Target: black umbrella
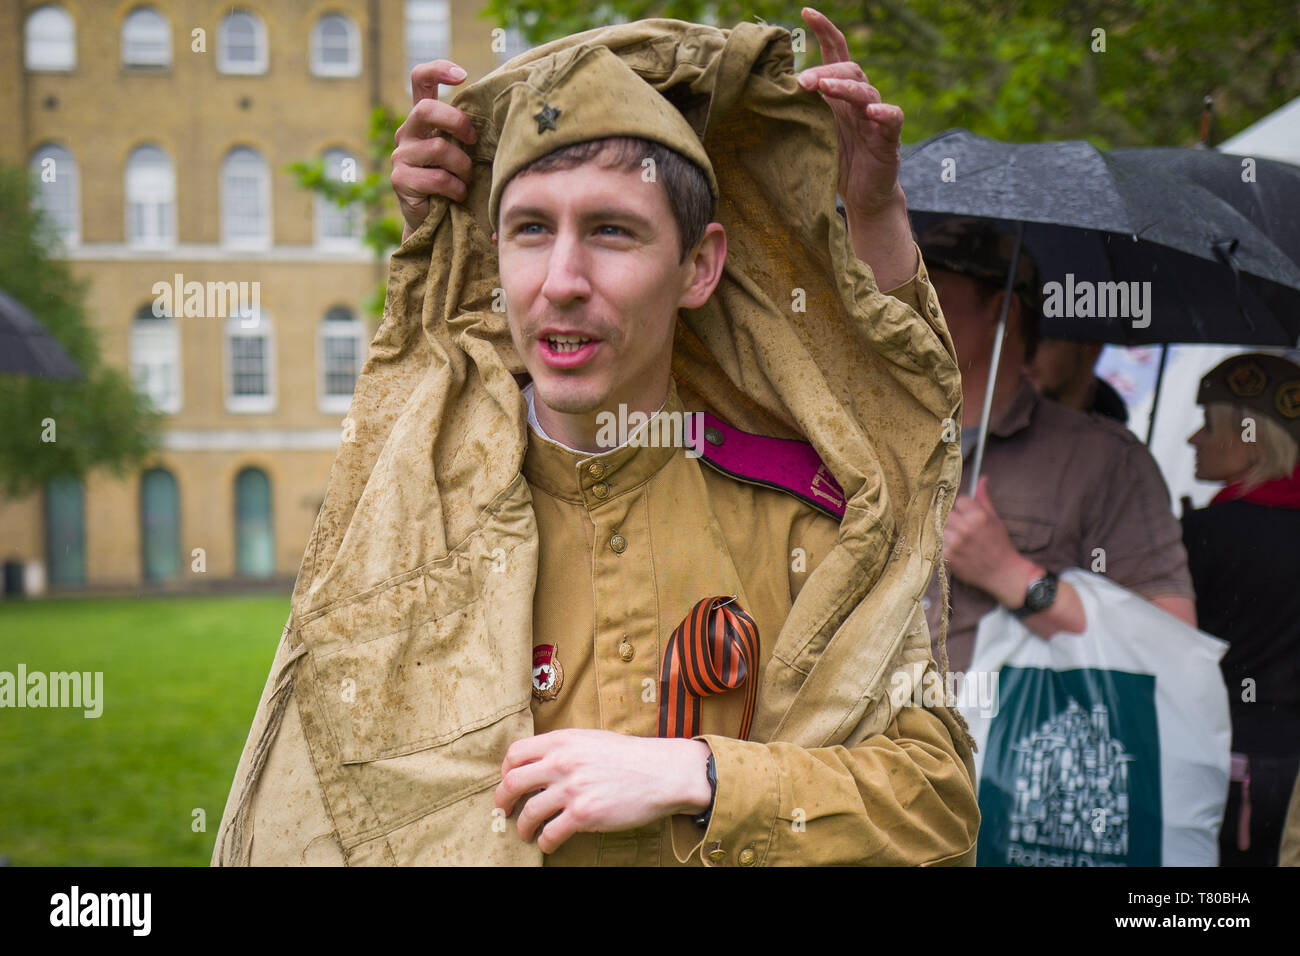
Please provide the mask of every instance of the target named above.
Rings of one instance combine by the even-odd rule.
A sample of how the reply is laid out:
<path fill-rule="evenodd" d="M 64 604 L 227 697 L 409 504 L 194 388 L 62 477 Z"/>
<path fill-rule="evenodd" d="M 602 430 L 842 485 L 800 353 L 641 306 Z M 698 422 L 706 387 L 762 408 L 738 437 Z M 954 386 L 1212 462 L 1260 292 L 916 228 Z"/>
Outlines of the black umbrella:
<path fill-rule="evenodd" d="M 1108 150 L 1108 155 L 1137 170 L 1153 175 L 1174 175 L 1193 182 L 1216 195 L 1244 216 L 1295 262 L 1300 263 L 1300 166 L 1264 158 L 1245 157 L 1209 149 L 1170 147 L 1150 147 Z"/>
<path fill-rule="evenodd" d="M 1149 174 L 1175 176 L 1209 190 L 1244 216 L 1295 262 L 1300 263 L 1300 166 L 1265 158 L 1249 157 L 1202 148 L 1165 147 L 1111 149 L 1108 154 L 1123 164 Z M 1167 355 L 1167 345 L 1162 347 L 1149 421 L 1147 443 L 1151 443 Z M 1290 295 L 1268 283 L 1260 283 L 1260 293 L 1275 312 L 1283 312 L 1288 306 Z"/>
<path fill-rule="evenodd" d="M 1173 342 L 1290 345 L 1300 340 L 1300 265 L 1250 220 L 1209 190 L 1169 172 L 1151 171 L 1101 151 L 1083 141 L 1012 144 L 958 130 L 940 134 L 908 150 L 899 175 L 919 232 L 939 217 L 967 215 L 1024 224 L 1024 243 L 1038 265 L 1041 281 L 1072 288 L 1106 282 L 1150 282 L 1150 314 L 1144 318 L 1127 315 L 1079 315 L 1075 308 L 1045 309 L 1042 329 L 1048 336 L 1111 342 L 1127 345 Z"/>
<path fill-rule="evenodd" d="M 62 347 L 22 304 L 4 292 L 0 290 L 0 374 L 22 375 L 55 379 L 81 379 L 84 373 Z"/>
<path fill-rule="evenodd" d="M 899 177 L 918 233 L 936 219 L 960 214 L 1000 221 L 1016 234 L 1015 257 L 1024 246 L 1035 259 L 1044 291 L 1043 333 L 1049 336 L 1133 344 L 1170 341 L 1290 344 L 1300 338 L 1300 268 L 1251 222 L 1208 190 L 1175 176 L 1150 174 L 1121 163 L 1082 141 L 1012 144 L 957 130 L 942 133 L 906 150 Z M 995 377 L 989 375 L 972 477 L 972 495 L 981 466 Z M 997 369 L 1015 265 L 1013 259 L 991 367 Z M 1108 291 L 1105 308 L 1091 292 Z M 1076 298 L 1075 289 L 1090 292 Z"/>

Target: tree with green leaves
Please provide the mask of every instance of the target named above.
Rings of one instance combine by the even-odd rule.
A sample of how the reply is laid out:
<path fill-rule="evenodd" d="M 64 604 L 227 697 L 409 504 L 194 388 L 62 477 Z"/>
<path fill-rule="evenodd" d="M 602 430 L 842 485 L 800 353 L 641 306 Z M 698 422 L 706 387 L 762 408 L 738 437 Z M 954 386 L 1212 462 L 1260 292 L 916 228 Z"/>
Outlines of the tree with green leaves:
<path fill-rule="evenodd" d="M 1193 145 L 1205 95 L 1213 96 L 1217 121 L 1210 144 L 1233 134 L 1300 94 L 1300 10 L 1295 3 L 1213 0 L 1193 4 L 1175 0 L 883 0 L 831 1 L 815 6 L 846 34 L 851 54 L 888 101 L 906 111 L 905 140 L 912 143 L 953 126 L 1012 142 L 1084 138 L 1101 148 L 1137 145 Z M 729 26 L 746 19 L 801 30 L 805 54 L 796 65 L 801 69 L 821 63 L 817 41 L 800 16 L 800 7 L 768 0 L 739 4 L 716 0 L 611 0 L 594 8 L 583 0 L 488 0 L 483 14 L 519 28 L 532 45 L 620 21 L 662 17 Z"/>
<path fill-rule="evenodd" d="M 396 131 L 403 118 L 381 104 L 372 110 L 368 135 L 369 166 L 364 176 L 348 181 L 333 178 L 327 174 L 323 159 L 319 158 L 292 162 L 287 168 L 296 178 L 300 187 L 318 193 L 343 208 L 359 203 L 364 213 L 363 243 L 374 252 L 376 259 L 382 261 L 402 240 L 402 219 L 394 213 L 395 205 L 387 170 Z M 374 317 L 382 317 L 386 288 L 381 282 L 378 287 L 365 301 L 364 308 Z"/>
<path fill-rule="evenodd" d="M 67 262 L 52 255 L 56 240 L 51 223 L 34 201 L 36 187 L 25 168 L 0 163 L 0 288 L 29 310 L 84 372 L 81 380 L 60 380 L 0 374 L 0 405 L 4 421 L 0 433 L 0 494 L 16 498 L 37 490 L 56 476 L 83 476 L 92 468 L 105 465 L 120 476 L 137 469 L 160 444 L 163 416 L 153 409 L 148 399 L 134 389 L 127 373 L 102 361 L 97 331 L 86 320 L 85 303 L 89 283 L 75 278 Z"/>

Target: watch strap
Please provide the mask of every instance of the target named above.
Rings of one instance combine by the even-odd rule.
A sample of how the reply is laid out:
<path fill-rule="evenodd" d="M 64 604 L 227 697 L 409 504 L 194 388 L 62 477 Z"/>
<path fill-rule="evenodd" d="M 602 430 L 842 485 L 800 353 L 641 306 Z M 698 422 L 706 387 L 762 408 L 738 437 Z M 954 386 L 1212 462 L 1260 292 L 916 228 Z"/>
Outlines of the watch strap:
<path fill-rule="evenodd" d="M 1055 572 L 1048 570 L 1041 576 L 1033 581 L 1027 586 L 1025 600 L 1021 607 L 1010 610 L 1012 615 L 1020 621 L 1031 615 L 1047 609 L 1054 603 L 1059 577 Z M 1030 601 L 1039 585 L 1044 582 L 1050 582 L 1051 586 L 1052 600 L 1040 606 L 1035 605 L 1031 606 Z"/>
<path fill-rule="evenodd" d="M 706 765 L 706 777 L 710 786 L 711 793 L 709 804 L 703 812 L 692 819 L 696 827 L 707 828 L 710 821 L 716 795 L 717 784 L 716 767 L 714 755 L 710 752 Z"/>

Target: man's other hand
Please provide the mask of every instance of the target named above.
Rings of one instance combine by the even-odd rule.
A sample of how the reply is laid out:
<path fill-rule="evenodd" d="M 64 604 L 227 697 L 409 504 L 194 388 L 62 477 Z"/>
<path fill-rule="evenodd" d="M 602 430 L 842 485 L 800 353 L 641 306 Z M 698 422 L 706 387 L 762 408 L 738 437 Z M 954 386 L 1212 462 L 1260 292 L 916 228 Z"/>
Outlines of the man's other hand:
<path fill-rule="evenodd" d="M 803 89 L 820 91 L 832 109 L 837 131 L 839 166 L 837 189 L 848 213 L 866 218 L 876 217 L 897 203 L 902 190 L 898 183 L 901 137 L 904 115 L 901 107 L 884 103 L 881 93 L 868 80 L 863 68 L 851 60 L 845 36 L 828 18 L 810 7 L 804 7 L 801 14 L 819 41 L 823 64 L 802 71 L 797 78 Z"/>
<path fill-rule="evenodd" d="M 471 157 L 448 134 L 464 144 L 474 144 L 478 135 L 466 113 L 438 99 L 438 84 L 459 85 L 467 76 L 463 69 L 449 60 L 440 59 L 416 65 L 411 74 L 413 108 L 395 134 L 396 147 L 392 154 L 393 169 L 391 179 L 405 223 L 403 242 L 428 216 L 430 196 L 440 195 L 458 203 L 466 198 L 472 169 Z"/>
<path fill-rule="evenodd" d="M 563 729 L 518 740 L 508 750 L 502 766 L 502 781 L 495 793 L 495 805 L 510 816 L 521 798 L 527 797 L 517 823 L 519 834 L 526 842 L 535 839 L 542 852 L 550 854 L 576 832 L 616 832 L 639 827 L 676 813 L 701 813 L 709 804 L 710 792 L 705 769 L 710 749 L 703 741 L 678 738 L 640 737 L 593 729 Z"/>
<path fill-rule="evenodd" d="M 894 290 L 911 281 L 920 265 L 907 212 L 904 192 L 898 180 L 903 109 L 883 102 L 880 92 L 870 84 L 862 68 L 850 60 L 847 42 L 841 31 L 826 17 L 810 7 L 802 8 L 803 17 L 818 39 L 824 64 L 802 71 L 797 78 L 802 89 L 820 92 L 833 112 L 837 133 L 838 174 L 837 191 L 843 201 L 850 240 L 857 257 L 871 267 L 880 290 Z"/>

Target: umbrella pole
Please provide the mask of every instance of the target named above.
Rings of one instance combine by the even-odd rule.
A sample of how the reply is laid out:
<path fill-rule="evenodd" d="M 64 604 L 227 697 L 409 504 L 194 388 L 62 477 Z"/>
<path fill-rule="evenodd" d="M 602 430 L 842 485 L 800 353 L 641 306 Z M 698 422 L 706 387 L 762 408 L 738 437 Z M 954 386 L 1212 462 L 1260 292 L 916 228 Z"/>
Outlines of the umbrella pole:
<path fill-rule="evenodd" d="M 995 338 L 994 348 L 988 373 L 974 460 L 969 488 L 969 495 L 974 498 L 982 465 L 983 453 L 988 432 L 989 422 L 1009 306 L 1014 290 L 1014 282 L 1023 239 L 1024 221 L 1017 221 L 1016 238 L 1004 289 L 1004 295 Z"/>
<path fill-rule="evenodd" d="M 1148 433 L 1145 444 L 1150 447 L 1154 433 L 1154 428 L 1163 378 L 1166 366 L 1168 343 L 1162 343 L 1160 358 L 1149 417 Z"/>

